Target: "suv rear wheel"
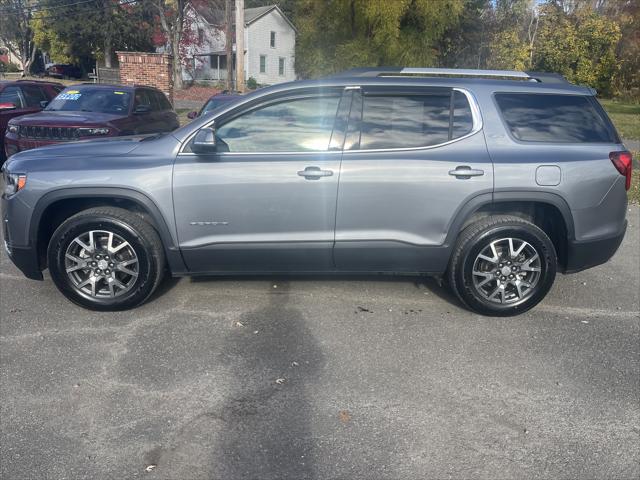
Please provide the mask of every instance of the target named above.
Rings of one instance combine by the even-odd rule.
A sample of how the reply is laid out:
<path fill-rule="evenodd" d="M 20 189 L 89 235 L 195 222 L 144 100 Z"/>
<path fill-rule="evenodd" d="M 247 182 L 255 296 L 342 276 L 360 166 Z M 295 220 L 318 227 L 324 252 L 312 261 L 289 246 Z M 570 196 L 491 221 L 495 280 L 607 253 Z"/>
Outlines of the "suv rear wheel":
<path fill-rule="evenodd" d="M 473 310 L 484 315 L 507 316 L 519 314 L 532 308 L 544 298 L 553 284 L 556 275 L 557 257 L 553 244 L 545 232 L 532 223 L 515 216 L 495 216 L 470 225 L 462 232 L 455 246 L 448 272 L 449 283 L 459 298 Z"/>
<path fill-rule="evenodd" d="M 83 211 L 67 219 L 53 234 L 48 249 L 48 261 L 51 277 L 58 288 L 67 298 L 81 306 L 94 310 L 111 311 L 128 309 L 141 304 L 151 295 L 162 279 L 164 264 L 164 253 L 161 241 L 156 231 L 140 216 L 123 209 L 108 207 L 99 207 Z"/>

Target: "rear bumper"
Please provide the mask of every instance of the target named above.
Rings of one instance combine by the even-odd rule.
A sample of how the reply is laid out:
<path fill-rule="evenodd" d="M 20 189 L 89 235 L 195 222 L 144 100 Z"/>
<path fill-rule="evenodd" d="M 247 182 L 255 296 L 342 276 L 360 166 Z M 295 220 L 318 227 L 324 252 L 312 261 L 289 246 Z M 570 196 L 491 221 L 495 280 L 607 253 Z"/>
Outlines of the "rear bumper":
<path fill-rule="evenodd" d="M 567 261 L 565 269 L 565 273 L 574 273 L 605 263 L 615 254 L 623 240 L 627 227 L 627 221 L 625 220 L 624 225 L 620 233 L 614 236 L 600 239 L 582 242 L 568 242 Z"/>

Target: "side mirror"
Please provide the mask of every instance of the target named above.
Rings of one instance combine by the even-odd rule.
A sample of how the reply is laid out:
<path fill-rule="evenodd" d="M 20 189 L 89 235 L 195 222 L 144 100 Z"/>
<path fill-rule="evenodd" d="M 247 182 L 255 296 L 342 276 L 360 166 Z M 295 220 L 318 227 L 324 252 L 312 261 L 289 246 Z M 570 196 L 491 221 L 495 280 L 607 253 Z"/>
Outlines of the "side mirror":
<path fill-rule="evenodd" d="M 195 119 L 198 115 L 198 112 L 196 111 L 192 111 L 187 114 L 187 118 L 191 119 Z"/>
<path fill-rule="evenodd" d="M 139 105 L 135 107 L 134 113 L 137 114 L 145 114 L 150 112 L 151 111 L 151 107 L 150 105 L 146 105 L 142 104 L 144 105 Z"/>
<path fill-rule="evenodd" d="M 4 103 L 0 103 L 0 111 L 7 110 L 13 110 L 17 108 L 17 107 L 14 103 L 8 102 Z"/>
<path fill-rule="evenodd" d="M 46 108 L 49 103 L 49 101 L 43 100 L 45 101 L 40 101 L 40 106 L 42 109 Z"/>
<path fill-rule="evenodd" d="M 216 143 L 215 132 L 213 128 L 208 128 L 206 127 L 199 130 L 196 134 L 193 141 L 191 148 L 193 152 L 198 154 L 215 153 L 216 151 Z"/>

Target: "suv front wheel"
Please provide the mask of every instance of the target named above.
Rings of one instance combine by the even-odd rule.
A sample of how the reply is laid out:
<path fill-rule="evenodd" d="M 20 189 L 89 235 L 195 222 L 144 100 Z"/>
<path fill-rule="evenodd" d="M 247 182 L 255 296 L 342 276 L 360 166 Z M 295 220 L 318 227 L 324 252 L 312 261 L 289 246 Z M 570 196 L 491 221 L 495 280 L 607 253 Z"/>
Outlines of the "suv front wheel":
<path fill-rule="evenodd" d="M 531 309 L 545 297 L 555 280 L 557 261 L 556 251 L 552 242 L 545 232 L 532 223 L 515 216 L 493 216 L 468 226 L 460 235 L 453 252 L 448 272 L 449 283 L 459 298 L 473 310 L 484 315 L 505 316 L 515 315 Z"/>
<path fill-rule="evenodd" d="M 56 229 L 50 241 L 48 251 L 48 263 L 51 276 L 58 289 L 70 300 L 88 309 L 106 311 L 125 310 L 141 304 L 151 295 L 162 279 L 164 267 L 164 252 L 160 238 L 152 226 L 138 215 L 123 209 L 111 207 L 98 207 L 85 210 L 69 218 Z"/>

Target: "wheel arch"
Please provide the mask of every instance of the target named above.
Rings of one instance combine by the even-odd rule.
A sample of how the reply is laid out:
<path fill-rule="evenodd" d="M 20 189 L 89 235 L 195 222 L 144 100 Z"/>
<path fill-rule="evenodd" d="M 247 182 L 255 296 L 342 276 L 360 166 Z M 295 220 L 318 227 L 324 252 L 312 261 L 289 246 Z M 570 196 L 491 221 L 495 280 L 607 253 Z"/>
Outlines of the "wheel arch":
<path fill-rule="evenodd" d="M 167 224 L 159 209 L 153 201 L 144 194 L 132 189 L 113 187 L 97 188 L 79 187 L 77 188 L 66 188 L 53 191 L 46 194 L 37 202 L 32 215 L 29 227 L 29 243 L 37 247 L 39 268 L 43 271 L 46 267 L 46 251 L 52 234 L 67 218 L 85 209 L 100 206 L 113 206 L 123 208 L 137 213 L 153 226 L 159 235 L 162 242 L 169 267 L 172 272 L 184 272 L 186 268 L 181 255 Z"/>
<path fill-rule="evenodd" d="M 513 215 L 525 219 L 538 226 L 549 235 L 556 249 L 561 270 L 566 267 L 568 242 L 574 239 L 574 226 L 570 208 L 564 199 L 557 194 L 546 192 L 510 191 L 479 195 L 468 202 L 460 209 L 450 226 L 445 244 L 453 246 L 461 232 L 469 225 L 485 217 L 498 214 Z"/>

